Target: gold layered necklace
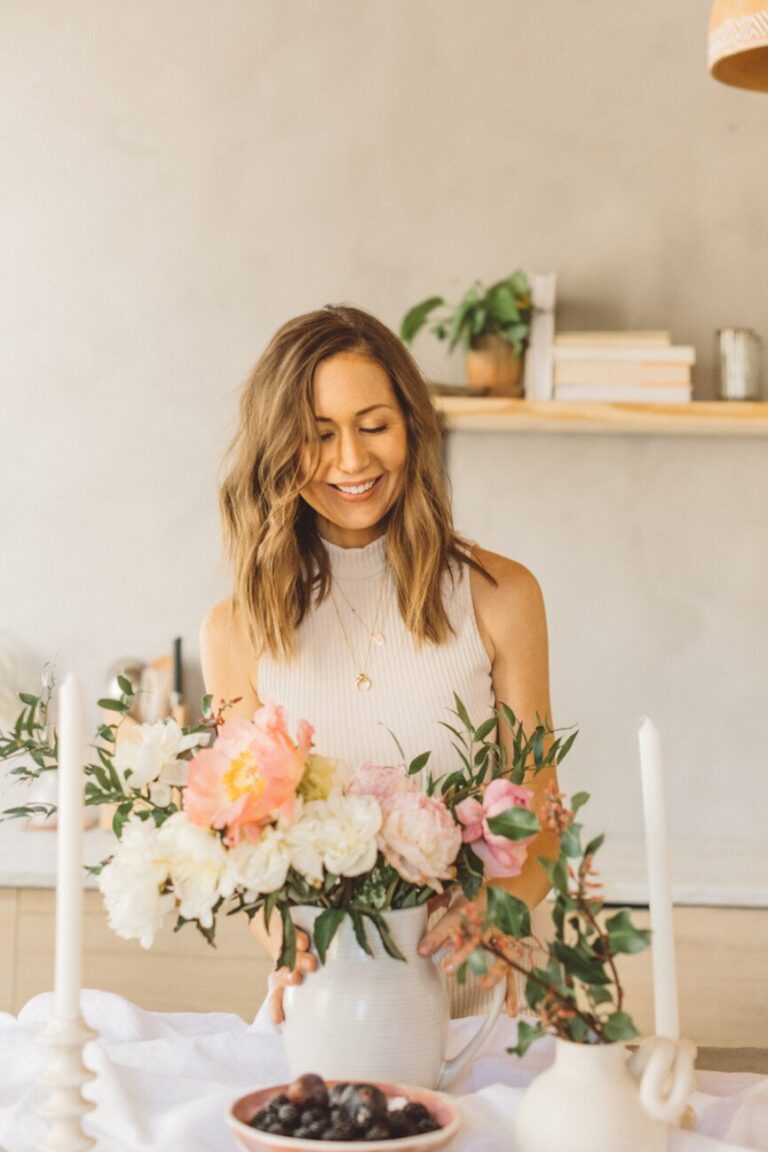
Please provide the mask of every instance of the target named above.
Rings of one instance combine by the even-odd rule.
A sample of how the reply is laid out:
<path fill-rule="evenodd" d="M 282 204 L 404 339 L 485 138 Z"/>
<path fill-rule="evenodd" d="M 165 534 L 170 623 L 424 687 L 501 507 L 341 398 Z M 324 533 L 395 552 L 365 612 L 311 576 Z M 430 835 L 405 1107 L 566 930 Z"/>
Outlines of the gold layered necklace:
<path fill-rule="evenodd" d="M 359 692 L 368 693 L 372 687 L 372 680 L 366 669 L 370 667 L 369 663 L 373 645 L 382 646 L 385 640 L 383 632 L 378 627 L 384 592 L 387 580 L 386 571 L 383 576 L 372 627 L 369 629 L 359 612 L 355 609 L 341 587 L 337 586 L 348 606 L 368 634 L 367 646 L 363 662 L 359 661 L 345 625 L 335 597 L 332 584 L 330 591 L 331 598 L 346 646 L 349 652 L 356 672 L 355 687 Z"/>

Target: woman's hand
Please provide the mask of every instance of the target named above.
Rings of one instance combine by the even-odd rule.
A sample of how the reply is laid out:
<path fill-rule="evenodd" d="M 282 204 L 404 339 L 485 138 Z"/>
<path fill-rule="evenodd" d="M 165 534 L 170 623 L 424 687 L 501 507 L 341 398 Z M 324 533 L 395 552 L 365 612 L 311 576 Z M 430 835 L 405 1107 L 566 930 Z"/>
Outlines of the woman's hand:
<path fill-rule="evenodd" d="M 492 941 L 494 948 L 510 955 L 518 954 L 516 943 L 506 938 L 495 928 L 482 931 L 486 908 L 486 893 L 482 888 L 476 899 L 470 902 L 462 894 L 432 929 L 425 934 L 419 945 L 418 952 L 424 956 L 430 956 L 443 948 L 446 953 L 440 963 L 446 974 L 453 975 L 469 957 L 476 947 Z M 518 1011 L 518 1001 L 515 972 L 502 958 L 497 956 L 493 960 L 485 974 L 479 978 L 479 984 L 485 990 L 489 990 L 502 980 L 506 980 L 506 992 L 505 1007 L 509 1016 L 516 1016 Z"/>
<path fill-rule="evenodd" d="M 269 1001 L 271 1018 L 276 1025 L 284 1022 L 283 999 L 283 991 L 286 986 L 300 984 L 304 974 L 317 970 L 317 959 L 309 950 L 309 937 L 302 929 L 296 929 L 296 959 L 294 968 L 290 969 L 285 966 L 277 969 L 270 975 L 269 988 Z M 273 915 L 270 929 L 265 928 L 263 914 L 259 912 L 250 922 L 250 929 L 275 962 L 279 956 L 282 945 L 282 922 L 279 917 Z"/>
<path fill-rule="evenodd" d="M 294 970 L 284 967 L 279 968 L 271 975 L 269 999 L 271 1017 L 275 1024 L 281 1024 L 285 1020 L 283 1005 L 283 993 L 286 986 L 299 984 L 302 980 L 305 973 L 314 972 L 317 968 L 317 959 L 309 950 L 309 937 L 302 929 L 296 929 L 296 961 Z"/>

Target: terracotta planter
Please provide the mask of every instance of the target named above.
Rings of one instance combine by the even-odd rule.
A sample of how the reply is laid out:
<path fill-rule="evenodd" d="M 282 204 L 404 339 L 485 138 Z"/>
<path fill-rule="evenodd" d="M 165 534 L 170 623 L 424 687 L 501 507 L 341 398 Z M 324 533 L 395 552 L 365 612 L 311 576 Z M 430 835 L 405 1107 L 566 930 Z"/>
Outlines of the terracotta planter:
<path fill-rule="evenodd" d="M 497 335 L 487 335 L 476 338 L 465 359 L 465 368 L 468 387 L 487 390 L 503 395 L 518 397 L 523 396 L 522 371 L 523 359 L 516 355 L 510 343 Z"/>

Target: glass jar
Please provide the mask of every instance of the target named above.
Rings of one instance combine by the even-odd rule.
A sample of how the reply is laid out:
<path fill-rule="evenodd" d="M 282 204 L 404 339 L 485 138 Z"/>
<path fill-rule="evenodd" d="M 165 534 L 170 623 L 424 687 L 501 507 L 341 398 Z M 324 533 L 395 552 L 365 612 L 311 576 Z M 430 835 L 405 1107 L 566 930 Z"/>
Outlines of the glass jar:
<path fill-rule="evenodd" d="M 718 395 L 720 399 L 738 401 L 759 400 L 761 396 L 762 344 L 759 336 L 750 328 L 722 328 L 716 332 L 716 360 L 718 368 Z"/>

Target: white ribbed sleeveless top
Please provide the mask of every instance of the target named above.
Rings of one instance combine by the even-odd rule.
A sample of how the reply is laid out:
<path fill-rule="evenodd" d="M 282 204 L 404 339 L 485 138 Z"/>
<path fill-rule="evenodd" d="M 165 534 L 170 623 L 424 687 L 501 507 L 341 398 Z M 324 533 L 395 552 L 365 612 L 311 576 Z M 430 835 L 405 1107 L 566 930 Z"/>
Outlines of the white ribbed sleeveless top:
<path fill-rule="evenodd" d="M 299 719 L 307 719 L 315 728 L 314 745 L 318 753 L 345 760 L 354 768 L 366 761 L 390 765 L 402 761 L 392 732 L 403 749 L 406 764 L 422 752 L 431 751 L 428 767 L 436 776 L 461 767 L 451 734 L 439 721 L 459 726 L 453 713 L 455 692 L 461 698 L 475 727 L 488 717 L 495 705 L 490 661 L 476 622 L 467 566 L 457 564 L 443 586 L 444 603 L 455 632 L 443 643 L 418 646 L 399 614 L 393 579 L 387 565 L 385 536 L 362 548 L 344 549 L 325 541 L 331 564 L 334 594 L 315 606 L 298 629 L 295 658 L 281 662 L 262 654 L 257 671 L 257 694 L 262 703 L 273 699 L 285 707 L 291 732 Z M 464 984 L 449 980 L 451 1011 L 453 1017 L 486 1012 L 490 998 L 470 973 Z M 357 691 L 354 680 L 362 670 L 371 680 L 370 692 Z M 368 643 L 372 631 L 384 633 L 384 644 Z M 517 978 L 518 1002 L 524 1004 L 524 978 Z"/>
<path fill-rule="evenodd" d="M 315 728 L 314 746 L 319 753 L 343 759 L 353 768 L 366 761 L 393 765 L 401 760 L 392 732 L 403 749 L 406 763 L 421 753 L 431 749 L 429 768 L 437 775 L 461 766 L 451 743 L 453 736 L 439 722 L 453 723 L 454 691 L 462 699 L 474 724 L 479 725 L 494 708 L 490 661 L 475 620 L 468 569 L 458 564 L 444 583 L 444 603 L 455 632 L 444 644 L 418 643 L 402 621 L 397 603 L 394 582 L 386 560 L 386 537 L 381 537 L 365 547 L 347 549 L 325 542 L 331 563 L 333 596 L 315 605 L 298 630 L 295 658 L 281 662 L 264 655 L 260 658 L 257 675 L 258 698 L 263 702 L 273 699 L 285 707 L 291 731 L 299 719 L 307 719 Z M 358 691 L 354 682 L 361 671 L 372 681 L 369 692 Z M 385 636 L 380 646 L 370 640 L 374 631 Z"/>

